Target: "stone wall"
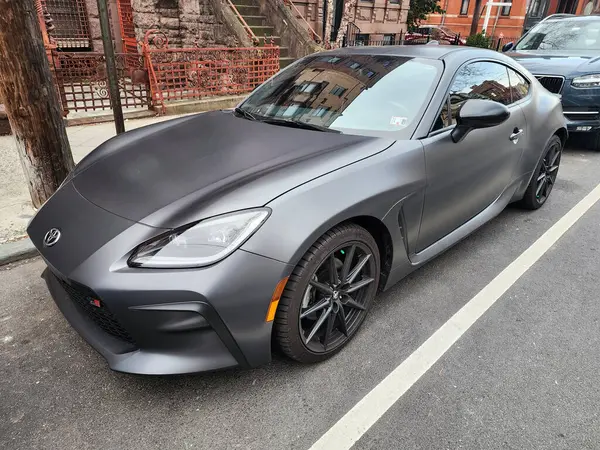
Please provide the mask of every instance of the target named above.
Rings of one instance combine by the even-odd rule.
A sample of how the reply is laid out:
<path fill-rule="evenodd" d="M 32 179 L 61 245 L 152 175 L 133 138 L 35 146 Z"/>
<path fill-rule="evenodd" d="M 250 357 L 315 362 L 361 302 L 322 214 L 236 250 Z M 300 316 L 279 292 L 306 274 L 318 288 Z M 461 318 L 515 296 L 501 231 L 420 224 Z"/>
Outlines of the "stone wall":
<path fill-rule="evenodd" d="M 86 0 L 86 6 L 92 43 L 92 50 L 96 52 L 103 52 L 103 47 L 99 16 L 96 0 Z M 121 52 L 121 37 L 116 0 L 108 0 L 109 14 L 111 21 L 111 29 L 116 47 L 117 51 Z"/>
<path fill-rule="evenodd" d="M 136 33 L 138 40 L 142 40 L 146 31 L 150 29 L 157 29 L 163 31 L 168 37 L 170 47 L 193 47 L 234 46 L 238 45 L 238 40 L 217 17 L 209 0 L 132 0 Z"/>

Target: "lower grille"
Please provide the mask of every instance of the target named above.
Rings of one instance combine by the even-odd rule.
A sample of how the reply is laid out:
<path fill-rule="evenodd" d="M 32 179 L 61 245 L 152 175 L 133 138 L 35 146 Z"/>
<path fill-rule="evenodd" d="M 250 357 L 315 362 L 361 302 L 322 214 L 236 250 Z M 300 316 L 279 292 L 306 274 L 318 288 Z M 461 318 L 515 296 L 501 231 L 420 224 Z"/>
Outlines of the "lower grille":
<path fill-rule="evenodd" d="M 107 306 L 103 304 L 93 292 L 84 286 L 74 283 L 70 284 L 58 277 L 56 277 L 59 282 L 69 297 L 79 308 L 88 317 L 99 327 L 108 334 L 125 342 L 135 345 L 135 341 L 130 335 L 119 323 L 110 311 Z M 99 301 L 100 307 L 93 304 L 94 300 Z"/>
<path fill-rule="evenodd" d="M 552 76 L 536 75 L 536 77 L 545 88 L 552 93 L 557 94 L 561 93 L 563 86 L 565 80 L 564 77 L 556 76 Z"/>

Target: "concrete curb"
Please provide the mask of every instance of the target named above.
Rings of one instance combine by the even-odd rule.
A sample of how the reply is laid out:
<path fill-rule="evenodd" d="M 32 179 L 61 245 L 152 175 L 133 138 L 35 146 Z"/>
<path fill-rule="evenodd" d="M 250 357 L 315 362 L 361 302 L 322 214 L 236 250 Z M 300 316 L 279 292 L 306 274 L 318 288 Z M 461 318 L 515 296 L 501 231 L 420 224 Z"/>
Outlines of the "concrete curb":
<path fill-rule="evenodd" d="M 0 266 L 21 260 L 31 258 L 37 256 L 39 253 L 28 237 L 17 241 L 0 244 Z"/>

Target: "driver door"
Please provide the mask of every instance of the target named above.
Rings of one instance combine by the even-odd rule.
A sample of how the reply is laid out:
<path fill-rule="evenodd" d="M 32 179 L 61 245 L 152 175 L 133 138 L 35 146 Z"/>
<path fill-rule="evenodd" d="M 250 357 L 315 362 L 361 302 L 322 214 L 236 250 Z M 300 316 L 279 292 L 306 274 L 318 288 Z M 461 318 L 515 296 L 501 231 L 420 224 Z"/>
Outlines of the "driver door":
<path fill-rule="evenodd" d="M 467 64 L 459 70 L 454 80 L 445 106 L 429 137 L 423 140 L 428 183 L 426 191 L 422 220 L 417 246 L 417 254 L 470 220 L 494 202 L 510 184 L 525 144 L 526 123 L 524 114 L 519 105 L 513 103 L 507 67 L 494 62 L 482 61 Z M 511 114 L 505 122 L 495 127 L 473 130 L 460 143 L 453 143 L 450 134 L 456 123 L 457 110 L 469 99 L 484 99 L 496 101 L 508 106 Z"/>

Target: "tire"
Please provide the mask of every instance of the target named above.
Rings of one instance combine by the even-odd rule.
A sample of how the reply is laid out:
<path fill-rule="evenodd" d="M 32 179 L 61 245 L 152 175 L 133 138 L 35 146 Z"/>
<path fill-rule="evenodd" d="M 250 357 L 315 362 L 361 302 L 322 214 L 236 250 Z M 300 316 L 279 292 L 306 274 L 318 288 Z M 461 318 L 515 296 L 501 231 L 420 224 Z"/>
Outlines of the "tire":
<path fill-rule="evenodd" d="M 377 291 L 380 273 L 380 257 L 378 247 L 372 235 L 363 228 L 354 224 L 344 224 L 329 230 L 315 242 L 302 258 L 290 276 L 280 300 L 275 319 L 275 339 L 283 352 L 290 358 L 303 363 L 314 363 L 327 359 L 342 349 L 354 336 L 362 324 L 369 310 Z M 365 260 L 351 284 L 341 282 L 344 271 L 350 275 L 345 280 L 352 278 L 353 270 Z M 337 284 L 332 281 L 332 267 L 336 268 Z M 366 285 L 348 294 L 343 293 L 357 287 L 362 282 Z M 350 260 L 346 268 L 345 260 Z"/>
<path fill-rule="evenodd" d="M 557 176 L 559 168 L 563 146 L 561 139 L 555 135 L 550 140 L 547 144 L 544 150 L 543 155 L 534 172 L 523 198 L 519 203 L 522 208 L 531 210 L 535 210 L 541 207 L 549 197 Z M 545 179 L 539 180 L 544 175 Z"/>

